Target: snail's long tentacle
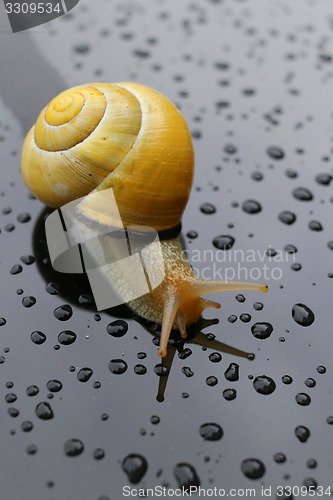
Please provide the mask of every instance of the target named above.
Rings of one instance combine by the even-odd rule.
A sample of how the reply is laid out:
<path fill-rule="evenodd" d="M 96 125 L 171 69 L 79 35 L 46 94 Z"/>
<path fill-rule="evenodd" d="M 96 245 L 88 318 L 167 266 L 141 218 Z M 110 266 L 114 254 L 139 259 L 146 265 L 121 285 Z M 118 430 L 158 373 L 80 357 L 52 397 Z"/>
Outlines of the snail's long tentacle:
<path fill-rule="evenodd" d="M 248 282 L 217 280 L 193 279 L 192 282 L 193 290 L 200 295 L 200 294 L 220 292 L 223 291 L 229 291 L 252 290 L 267 292 L 269 287 L 265 284 L 261 284 Z"/>
<path fill-rule="evenodd" d="M 162 357 L 165 357 L 167 353 L 167 346 L 169 338 L 172 328 L 177 312 L 179 304 L 178 298 L 175 295 L 171 294 L 166 297 L 164 305 L 164 310 L 162 326 L 160 342 L 158 354 Z"/>

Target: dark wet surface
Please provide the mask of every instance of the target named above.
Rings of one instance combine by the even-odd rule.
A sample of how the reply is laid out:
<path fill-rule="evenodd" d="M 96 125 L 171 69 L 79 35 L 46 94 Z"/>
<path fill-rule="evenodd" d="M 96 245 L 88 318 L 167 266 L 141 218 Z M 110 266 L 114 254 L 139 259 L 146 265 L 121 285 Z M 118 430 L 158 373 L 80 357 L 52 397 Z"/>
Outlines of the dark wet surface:
<path fill-rule="evenodd" d="M 332 331 L 333 238 L 332 137 L 333 19 L 329 2 L 316 0 L 294 4 L 276 1 L 205 1 L 199 2 L 101 2 L 93 6 L 85 0 L 67 16 L 29 32 L 12 35 L 5 29 L 1 32 L 0 121 L 1 182 L 0 189 L 0 346 L 1 498 L 16 500 L 73 499 L 98 500 L 122 499 L 122 487 L 151 488 L 161 485 L 171 488 L 201 484 L 203 488 L 254 488 L 259 498 L 262 486 L 272 486 L 272 498 L 276 498 L 278 485 L 330 487 L 333 478 Z M 88 281 L 83 275 L 63 275 L 52 270 L 48 259 L 43 222 L 48 211 L 28 193 L 20 176 L 20 153 L 23 137 L 43 106 L 61 90 L 83 82 L 135 80 L 158 89 L 179 105 L 192 131 L 196 157 L 196 173 L 191 197 L 183 218 L 183 238 L 193 267 L 206 278 L 218 278 L 220 271 L 232 279 L 267 281 L 270 292 L 227 292 L 209 296 L 222 304 L 221 310 L 207 310 L 202 321 L 193 327 L 185 344 L 173 335 L 163 367 L 157 355 L 159 328 L 133 316 L 125 306 L 96 313 Z"/>

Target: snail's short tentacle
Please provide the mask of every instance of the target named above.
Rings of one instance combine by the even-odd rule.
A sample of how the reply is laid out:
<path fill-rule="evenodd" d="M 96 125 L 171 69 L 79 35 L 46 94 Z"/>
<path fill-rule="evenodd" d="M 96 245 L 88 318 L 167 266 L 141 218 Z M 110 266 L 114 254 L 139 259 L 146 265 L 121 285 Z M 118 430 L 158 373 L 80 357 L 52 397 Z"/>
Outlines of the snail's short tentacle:
<path fill-rule="evenodd" d="M 171 294 L 166 297 L 164 305 L 164 310 L 162 327 L 161 334 L 159 349 L 158 353 L 160 357 L 165 357 L 167 353 L 167 346 L 169 338 L 173 325 L 177 312 L 179 304 L 179 298 L 174 295 L 175 294 Z"/>

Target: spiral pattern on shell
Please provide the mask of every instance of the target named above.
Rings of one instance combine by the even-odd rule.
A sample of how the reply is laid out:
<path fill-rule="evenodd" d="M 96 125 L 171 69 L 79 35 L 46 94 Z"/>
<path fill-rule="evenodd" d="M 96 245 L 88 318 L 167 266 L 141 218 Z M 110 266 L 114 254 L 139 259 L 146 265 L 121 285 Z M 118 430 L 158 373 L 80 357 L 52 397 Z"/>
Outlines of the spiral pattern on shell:
<path fill-rule="evenodd" d="M 25 139 L 22 154 L 22 175 L 29 189 L 45 204 L 57 208 L 78 198 L 85 197 L 79 206 L 86 216 L 103 224 L 113 225 L 112 216 L 102 205 L 108 202 L 108 188 L 112 188 L 122 220 L 124 225 L 150 226 L 159 231 L 171 228 L 179 224 L 190 193 L 194 164 L 194 157 L 191 136 L 184 118 L 177 108 L 164 96 L 151 88 L 137 84 L 124 82 L 115 84 L 94 83 L 72 88 L 60 94 L 44 108 Z M 96 204 L 97 197 L 88 194 L 105 190 L 105 196 Z"/>

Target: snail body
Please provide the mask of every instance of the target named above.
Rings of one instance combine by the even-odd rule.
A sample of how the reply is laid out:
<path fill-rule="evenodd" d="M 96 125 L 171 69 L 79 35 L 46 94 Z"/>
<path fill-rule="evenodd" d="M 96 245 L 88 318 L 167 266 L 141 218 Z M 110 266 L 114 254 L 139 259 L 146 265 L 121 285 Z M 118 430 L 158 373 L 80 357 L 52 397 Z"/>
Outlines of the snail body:
<path fill-rule="evenodd" d="M 132 83 L 102 84 L 96 83 L 72 88 L 56 97 L 41 112 L 36 123 L 30 130 L 24 142 L 22 153 L 22 175 L 27 186 L 40 200 L 51 207 L 58 208 L 78 198 L 83 198 L 76 207 L 85 220 L 102 226 L 119 227 L 119 213 L 124 227 L 152 228 L 162 234 L 180 225 L 182 215 L 190 194 L 194 168 L 194 156 L 191 135 L 184 118 L 177 108 L 161 94 L 145 86 Z M 267 291 L 266 285 L 218 280 L 203 280 L 194 276 L 192 269 L 185 256 L 178 238 L 161 239 L 160 245 L 152 246 L 150 258 L 156 261 L 156 274 L 160 271 L 159 267 L 163 266 L 164 278 L 160 285 L 134 300 L 127 300 L 130 296 L 126 280 L 120 268 L 113 268 L 113 276 L 106 276 L 131 308 L 142 317 L 162 324 L 159 355 L 163 357 L 167 352 L 167 344 L 171 329 L 178 329 L 182 336 L 186 337 L 186 327 L 198 320 L 203 310 L 208 307 L 220 308 L 218 303 L 202 298 L 201 294 L 226 290 L 240 290 L 249 289 Z M 116 214 L 110 201 L 110 191 L 114 194 L 119 212 Z M 104 240 L 99 251 L 105 254 L 109 252 L 108 243 Z M 161 250 L 163 258 L 161 262 L 157 255 Z"/>

